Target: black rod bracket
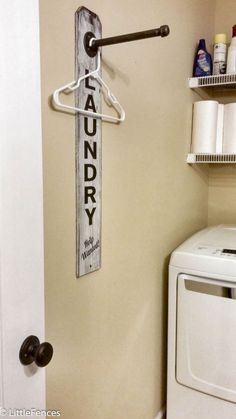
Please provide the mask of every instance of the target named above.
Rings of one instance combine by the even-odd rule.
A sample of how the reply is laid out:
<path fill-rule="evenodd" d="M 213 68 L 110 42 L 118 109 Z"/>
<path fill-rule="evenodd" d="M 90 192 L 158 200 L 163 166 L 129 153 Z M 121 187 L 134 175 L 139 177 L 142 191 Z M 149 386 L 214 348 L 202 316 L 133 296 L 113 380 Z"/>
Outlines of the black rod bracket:
<path fill-rule="evenodd" d="M 162 25 L 161 27 L 149 30 L 116 36 L 107 38 L 99 39 L 92 39 L 95 38 L 91 32 L 86 32 L 84 39 L 84 46 L 87 53 L 90 57 L 94 57 L 97 53 L 97 49 L 100 47 L 121 43 L 135 41 L 148 38 L 155 37 L 165 37 L 169 35 L 170 29 L 168 25 Z"/>
<path fill-rule="evenodd" d="M 97 48 L 95 48 L 92 46 L 90 46 L 90 41 L 95 38 L 95 35 L 91 32 L 86 32 L 84 36 L 84 47 L 87 53 L 90 57 L 95 57 L 97 54 Z"/>

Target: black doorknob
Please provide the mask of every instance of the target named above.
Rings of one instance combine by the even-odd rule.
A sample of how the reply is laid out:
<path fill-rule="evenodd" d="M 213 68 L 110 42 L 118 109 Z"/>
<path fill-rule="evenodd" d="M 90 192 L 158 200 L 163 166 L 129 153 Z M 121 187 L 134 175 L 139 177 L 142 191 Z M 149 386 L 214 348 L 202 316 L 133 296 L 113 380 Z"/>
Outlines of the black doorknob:
<path fill-rule="evenodd" d="M 20 349 L 19 356 L 20 362 L 24 365 L 28 365 L 34 362 L 35 362 L 37 366 L 41 367 L 45 367 L 51 361 L 53 354 L 53 348 L 51 344 L 47 342 L 41 343 L 41 345 L 39 340 L 36 336 L 30 335 L 32 336 L 27 337 L 22 344 Z"/>

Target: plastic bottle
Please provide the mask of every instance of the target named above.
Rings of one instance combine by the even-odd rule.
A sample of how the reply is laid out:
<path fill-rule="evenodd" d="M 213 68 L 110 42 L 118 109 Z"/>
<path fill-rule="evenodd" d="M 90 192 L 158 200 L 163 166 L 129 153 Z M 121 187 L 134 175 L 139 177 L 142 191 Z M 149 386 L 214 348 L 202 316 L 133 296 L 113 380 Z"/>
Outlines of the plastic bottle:
<path fill-rule="evenodd" d="M 232 29 L 232 38 L 230 46 L 228 50 L 227 67 L 227 74 L 236 74 L 236 25 L 234 25 Z"/>
<path fill-rule="evenodd" d="M 194 64 L 193 72 L 193 76 L 196 77 L 208 76 L 212 74 L 212 60 L 211 55 L 207 52 L 206 47 L 205 39 L 201 39 L 200 38 L 199 43 L 195 57 Z"/>
<path fill-rule="evenodd" d="M 226 72 L 226 65 L 227 43 L 227 39 L 226 34 L 217 34 L 216 36 L 215 34 L 214 47 L 213 70 L 213 74 L 216 75 L 225 74 Z"/>

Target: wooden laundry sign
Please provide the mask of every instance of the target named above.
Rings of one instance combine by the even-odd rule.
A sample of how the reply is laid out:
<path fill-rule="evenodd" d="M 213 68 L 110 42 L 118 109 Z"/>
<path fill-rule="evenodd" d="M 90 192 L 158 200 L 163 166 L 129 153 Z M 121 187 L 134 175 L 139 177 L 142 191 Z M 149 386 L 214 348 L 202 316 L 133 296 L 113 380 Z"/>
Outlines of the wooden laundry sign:
<path fill-rule="evenodd" d="M 101 119 L 77 113 L 76 116 L 76 273 L 78 277 L 101 268 L 101 160 Z M 75 75 L 77 80 L 82 76 L 89 73 L 97 68 L 97 64 L 98 56 L 90 57 L 85 50 L 84 45 L 84 37 L 85 33 L 89 32 L 93 33 L 96 38 L 101 38 L 101 23 L 97 15 L 93 13 L 84 7 L 80 7 L 75 14 L 75 30 L 76 34 L 75 57 Z M 101 113 L 101 101 L 99 84 L 91 76 L 81 81 L 79 89 L 76 91 L 75 96 L 76 107 L 85 110 L 97 113 Z"/>

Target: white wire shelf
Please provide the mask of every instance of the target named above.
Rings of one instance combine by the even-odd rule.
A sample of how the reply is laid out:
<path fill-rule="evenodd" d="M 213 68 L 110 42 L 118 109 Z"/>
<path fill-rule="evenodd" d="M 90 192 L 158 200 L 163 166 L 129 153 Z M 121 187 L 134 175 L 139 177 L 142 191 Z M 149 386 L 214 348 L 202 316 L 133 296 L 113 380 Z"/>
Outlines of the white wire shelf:
<path fill-rule="evenodd" d="M 187 163 L 193 164 L 196 163 L 218 163 L 222 164 L 227 163 L 236 163 L 236 154 L 199 154 L 189 153 L 187 157 Z"/>
<path fill-rule="evenodd" d="M 236 88 L 236 74 L 224 74 L 226 75 L 221 75 L 198 77 L 193 77 L 188 79 L 189 81 L 189 87 L 191 88 L 206 87 L 219 87 L 217 88 L 223 87 Z"/>

